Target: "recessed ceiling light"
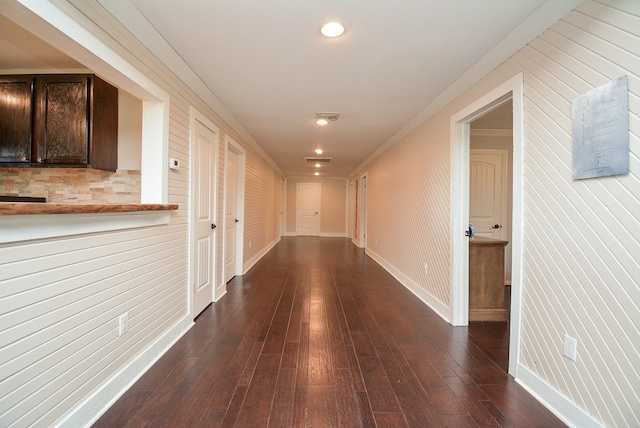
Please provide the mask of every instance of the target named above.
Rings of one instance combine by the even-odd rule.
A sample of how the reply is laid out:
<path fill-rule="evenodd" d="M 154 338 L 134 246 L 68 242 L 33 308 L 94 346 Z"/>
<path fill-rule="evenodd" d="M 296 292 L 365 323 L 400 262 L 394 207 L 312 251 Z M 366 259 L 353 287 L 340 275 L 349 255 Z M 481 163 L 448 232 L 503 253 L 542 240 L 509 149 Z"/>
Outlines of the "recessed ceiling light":
<path fill-rule="evenodd" d="M 337 22 L 331 21 L 323 25 L 320 30 L 321 34 L 325 36 L 330 38 L 337 37 L 343 34 L 345 30 L 344 26 Z"/>
<path fill-rule="evenodd" d="M 323 118 L 319 118 L 321 119 L 317 119 L 316 122 L 317 125 L 323 126 L 328 124 L 328 120 Z"/>
<path fill-rule="evenodd" d="M 323 150 L 321 149 L 317 149 L 316 148 L 315 153 L 319 155 L 322 154 L 323 154 Z"/>
<path fill-rule="evenodd" d="M 320 174 L 317 170 L 314 174 L 314 175 L 319 176 Z"/>
<path fill-rule="evenodd" d="M 321 168 L 322 165 L 320 163 L 316 163 L 315 166 L 315 168 Z"/>

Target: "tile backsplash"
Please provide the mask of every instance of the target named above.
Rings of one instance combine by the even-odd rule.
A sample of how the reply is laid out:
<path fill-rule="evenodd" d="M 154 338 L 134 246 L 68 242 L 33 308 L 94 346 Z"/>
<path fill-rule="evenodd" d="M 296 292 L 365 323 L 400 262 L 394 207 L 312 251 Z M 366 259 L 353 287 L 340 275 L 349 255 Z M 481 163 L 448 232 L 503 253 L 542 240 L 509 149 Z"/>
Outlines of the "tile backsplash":
<path fill-rule="evenodd" d="M 0 168 L 0 195 L 46 197 L 48 202 L 59 203 L 140 203 L 141 174 L 138 170 L 117 170 L 116 173 L 91 169 L 69 168 Z"/>

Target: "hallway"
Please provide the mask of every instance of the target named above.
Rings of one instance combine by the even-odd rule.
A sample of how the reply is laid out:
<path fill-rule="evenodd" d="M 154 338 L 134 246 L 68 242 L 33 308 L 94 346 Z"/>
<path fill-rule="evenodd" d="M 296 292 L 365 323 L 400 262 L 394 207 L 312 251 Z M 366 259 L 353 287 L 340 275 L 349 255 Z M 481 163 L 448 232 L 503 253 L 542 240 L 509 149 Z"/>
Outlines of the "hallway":
<path fill-rule="evenodd" d="M 493 340 L 460 327 L 455 328 L 446 323 L 346 238 L 286 237 L 245 275 L 229 282 L 227 295 L 204 311 L 190 330 L 97 421 L 94 427 L 233 427 L 338 427 L 477 427 L 558 427 L 564 425 L 505 373 L 480 346 Z"/>

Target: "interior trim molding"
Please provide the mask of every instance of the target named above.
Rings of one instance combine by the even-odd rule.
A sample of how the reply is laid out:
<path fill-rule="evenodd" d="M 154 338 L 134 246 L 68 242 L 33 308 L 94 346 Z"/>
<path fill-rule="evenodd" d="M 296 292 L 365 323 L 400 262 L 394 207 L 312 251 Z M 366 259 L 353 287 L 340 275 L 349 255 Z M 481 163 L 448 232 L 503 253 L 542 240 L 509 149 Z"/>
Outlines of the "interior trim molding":
<path fill-rule="evenodd" d="M 522 364 L 518 364 L 516 382 L 529 392 L 532 396 L 569 426 L 588 428 L 601 428 L 605 426 L 603 425 L 588 414 L 583 410 L 557 391 L 551 386 Z"/>
<path fill-rule="evenodd" d="M 119 371 L 103 384 L 92 394 L 53 424 L 58 427 L 90 427 L 139 379 L 195 324 L 190 315 L 186 315 Z"/>
<path fill-rule="evenodd" d="M 415 295 L 444 320 L 451 323 L 449 316 L 451 309 L 425 290 L 418 284 L 406 276 L 378 254 L 368 248 L 365 249 L 365 254 L 369 256 L 377 263 L 381 266 L 388 272 L 406 288 Z"/>

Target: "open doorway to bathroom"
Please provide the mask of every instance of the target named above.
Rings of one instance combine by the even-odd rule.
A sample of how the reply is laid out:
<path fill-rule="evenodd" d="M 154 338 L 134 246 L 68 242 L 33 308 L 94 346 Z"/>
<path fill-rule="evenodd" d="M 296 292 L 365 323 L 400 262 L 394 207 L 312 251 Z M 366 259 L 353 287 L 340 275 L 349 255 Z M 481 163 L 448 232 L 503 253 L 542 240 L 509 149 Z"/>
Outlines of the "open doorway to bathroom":
<path fill-rule="evenodd" d="M 495 362 L 507 372 L 509 361 L 509 318 L 511 290 L 511 260 L 513 185 L 513 104 L 511 100 L 470 122 L 469 155 L 469 221 L 474 225 L 475 239 L 469 243 L 469 276 L 470 292 L 469 333 L 472 339 Z"/>

